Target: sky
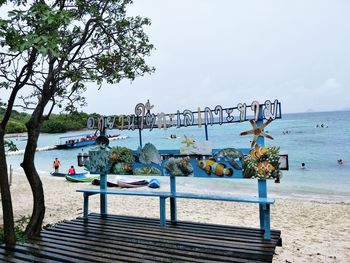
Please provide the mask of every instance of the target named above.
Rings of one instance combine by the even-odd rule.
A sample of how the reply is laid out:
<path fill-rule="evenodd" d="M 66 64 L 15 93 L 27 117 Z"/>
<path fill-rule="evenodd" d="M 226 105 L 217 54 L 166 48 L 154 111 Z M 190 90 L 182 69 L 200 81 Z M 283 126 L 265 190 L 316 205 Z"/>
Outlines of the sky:
<path fill-rule="evenodd" d="M 107 115 L 120 114 L 132 114 L 137 103 L 144 103 L 149 99 L 154 108 L 154 113 L 160 112 L 171 113 L 188 109 L 194 111 L 208 107 L 213 108 L 217 105 L 224 107 L 233 107 L 240 103 L 250 104 L 254 100 L 261 102 L 278 99 L 282 104 L 282 113 L 318 111 L 350 110 L 350 29 L 350 0 L 180 0 L 135 0 L 128 10 L 129 16 L 138 15 L 151 18 L 152 25 L 145 28 L 151 42 L 155 47 L 146 63 L 156 68 L 155 73 L 138 78 L 132 82 L 126 80 L 114 85 L 105 84 L 98 92 L 96 85 L 90 84 L 86 94 L 88 106 L 81 110 L 89 113 L 96 112 Z"/>
<path fill-rule="evenodd" d="M 236 106 L 239 102 L 250 104 L 254 99 L 262 103 L 266 100 L 278 99 L 282 104 L 282 113 L 317 111 L 350 110 L 350 97 L 349 93 L 350 83 L 350 0 L 332 0 L 327 1 L 319 0 L 263 0 L 171 0 L 135 0 L 129 8 L 129 15 L 140 15 L 151 19 L 152 25 L 145 29 L 156 48 L 146 62 L 156 67 L 155 73 L 138 78 L 134 82 L 124 81 L 116 85 L 104 85 L 98 93 L 93 87 L 86 93 L 89 106 L 83 111 L 107 114 L 132 114 L 136 104 L 150 100 L 155 112 L 171 113 L 187 109 L 195 111 L 199 107 L 203 108 L 207 106 L 213 108 L 217 105 L 228 107 Z"/>

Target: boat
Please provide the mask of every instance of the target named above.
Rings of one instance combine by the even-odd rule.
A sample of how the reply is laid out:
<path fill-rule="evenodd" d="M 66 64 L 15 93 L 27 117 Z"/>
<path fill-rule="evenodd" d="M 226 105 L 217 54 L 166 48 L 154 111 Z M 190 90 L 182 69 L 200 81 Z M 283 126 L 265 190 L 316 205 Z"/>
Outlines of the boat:
<path fill-rule="evenodd" d="M 65 173 L 54 172 L 50 172 L 51 175 L 57 177 L 65 177 L 65 176 L 70 174 Z M 76 173 L 75 175 L 80 175 L 78 176 L 85 175 L 89 172 L 84 172 L 80 173 Z"/>
<path fill-rule="evenodd" d="M 85 173 L 86 174 L 79 174 L 69 175 L 65 175 L 66 180 L 72 182 L 90 182 L 95 179 L 98 179 L 99 177 L 99 175 L 93 175 Z"/>
<path fill-rule="evenodd" d="M 107 186 L 110 187 L 115 187 L 130 188 L 134 188 L 139 187 L 146 186 L 150 183 L 146 180 L 142 179 L 117 179 L 107 178 Z M 93 185 L 100 185 L 100 179 L 98 178 L 99 179 L 94 179 L 92 182 Z"/>
<path fill-rule="evenodd" d="M 81 135 L 65 136 L 59 138 L 60 142 L 60 144 L 55 145 L 56 149 L 70 149 L 77 148 L 94 145 L 96 144 L 96 140 L 97 136 L 94 134 L 95 135 L 83 134 L 79 134 Z M 110 135 L 106 136 L 111 140 L 117 139 L 120 135 L 118 134 Z"/>

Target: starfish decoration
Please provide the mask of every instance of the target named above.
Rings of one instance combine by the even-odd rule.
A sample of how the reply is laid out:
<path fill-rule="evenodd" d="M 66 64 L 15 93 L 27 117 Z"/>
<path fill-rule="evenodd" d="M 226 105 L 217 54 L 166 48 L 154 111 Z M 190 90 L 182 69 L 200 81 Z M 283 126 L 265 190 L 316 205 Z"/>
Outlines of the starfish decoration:
<path fill-rule="evenodd" d="M 193 144 L 194 142 L 193 138 L 192 137 L 188 137 L 185 135 L 184 134 L 185 139 L 181 142 L 184 143 L 185 143 L 187 147 Z"/>
<path fill-rule="evenodd" d="M 154 106 L 155 105 L 151 105 L 148 99 L 147 102 L 145 104 L 145 109 L 149 112 Z"/>
<path fill-rule="evenodd" d="M 243 135 L 254 134 L 253 141 L 252 139 L 251 146 L 252 149 L 255 144 L 259 136 L 262 136 L 272 140 L 274 138 L 262 130 L 274 120 L 270 119 L 268 121 L 258 126 L 256 125 L 256 121 L 254 120 L 250 120 L 250 122 L 253 128 L 252 130 L 245 131 L 240 133 L 240 135 Z"/>

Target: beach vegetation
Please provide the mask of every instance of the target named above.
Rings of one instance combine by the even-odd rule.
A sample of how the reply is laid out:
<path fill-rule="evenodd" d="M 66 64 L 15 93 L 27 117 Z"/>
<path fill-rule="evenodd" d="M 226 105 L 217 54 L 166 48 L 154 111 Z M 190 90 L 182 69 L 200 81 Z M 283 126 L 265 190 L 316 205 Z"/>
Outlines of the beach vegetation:
<path fill-rule="evenodd" d="M 43 1 L 1 1 L 0 5 L 7 4 L 13 9 L 8 12 L 6 18 L 0 19 L 0 44 L 2 48 L 0 55 L 0 88 L 6 90 L 9 95 L 7 100 L 2 97 L 1 104 L 5 111 L 0 120 L 0 184 L 2 200 L 4 227 L 4 237 L 6 245 L 14 245 L 16 241 L 11 196 L 9 188 L 5 151 L 4 138 L 9 121 L 13 116 L 15 106 L 30 112 L 30 116 L 25 123 L 28 136 L 27 144 L 21 165 L 25 173 L 32 190 L 34 203 L 33 211 L 25 231 L 27 237 L 38 235 L 41 229 L 45 211 L 43 186 L 35 166 L 34 161 L 38 138 L 45 121 L 49 119 L 55 107 L 64 112 L 75 112 L 77 108 L 86 105 L 84 94 L 88 87 L 99 89 L 106 83 L 115 85 L 125 79 L 133 80 L 137 77 L 154 71 L 154 68 L 146 63 L 146 58 L 150 53 L 153 47 L 144 31 L 145 27 L 150 25 L 150 19 L 138 16 L 132 17 L 127 15 L 127 7 L 133 0 L 96 0 L 92 1 L 80 0 L 47 2 Z M 95 85 L 88 86 L 89 81 Z"/>
<path fill-rule="evenodd" d="M 25 229 L 29 222 L 29 216 L 21 216 L 21 217 L 15 224 L 15 225 L 14 229 L 17 242 L 23 243 L 26 242 L 27 239 L 25 233 Z M 5 243 L 5 239 L 4 230 L 3 228 L 0 228 L 0 244 L 1 244 Z"/>

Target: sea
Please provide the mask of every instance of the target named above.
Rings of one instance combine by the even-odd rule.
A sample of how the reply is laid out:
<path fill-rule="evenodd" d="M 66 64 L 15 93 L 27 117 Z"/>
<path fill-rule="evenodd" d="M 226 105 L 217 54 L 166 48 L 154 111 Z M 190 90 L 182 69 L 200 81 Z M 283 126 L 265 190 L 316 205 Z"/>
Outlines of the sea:
<path fill-rule="evenodd" d="M 281 119 L 277 119 L 268 125 L 265 129 L 275 140 L 265 139 L 265 146 L 279 146 L 281 153 L 288 154 L 289 170 L 283 171 L 283 175 L 280 183 L 275 183 L 270 179 L 268 183 L 269 195 L 285 198 L 300 199 L 327 202 L 350 202 L 350 111 L 339 111 L 337 112 L 312 112 L 306 113 L 284 114 Z M 178 149 L 183 146 L 182 142 L 185 135 L 199 142 L 205 140 L 205 130 L 196 126 L 188 127 L 146 130 L 142 130 L 142 140 L 143 144 L 150 142 L 155 145 L 157 149 Z M 251 136 L 239 136 L 240 132 L 252 129 L 249 122 L 209 126 L 208 131 L 209 140 L 213 148 L 249 148 Z M 183 184 L 199 189 L 208 189 L 214 192 L 232 192 L 232 194 L 240 194 L 246 192 L 257 195 L 257 182 L 253 179 L 246 180 L 195 178 L 181 178 Z M 77 149 L 40 151 L 36 153 L 35 164 L 40 176 L 51 176 L 53 159 L 57 157 L 61 163 L 60 171 L 68 170 L 71 165 L 77 166 L 77 154 L 87 152 L 96 146 Z M 124 130 L 112 130 L 108 133 L 128 136 L 128 138 L 109 142 L 111 146 L 123 146 L 135 150 L 139 147 L 139 130 L 132 131 Z M 88 134 L 90 131 L 79 131 L 61 134 L 41 134 L 38 143 L 39 148 L 51 146 L 59 143 L 59 137 L 80 134 Z M 24 155 L 12 155 L 7 157 L 8 168 L 10 164 L 14 172 L 23 172 L 20 165 Z M 11 138 L 19 149 L 25 149 L 26 137 L 22 135 Z M 345 160 L 343 165 L 337 164 L 339 159 Z M 178 139 L 169 139 L 172 134 L 176 135 Z M 78 167 L 76 172 L 81 172 L 84 168 Z M 305 163 L 305 169 L 301 169 L 301 163 Z"/>

